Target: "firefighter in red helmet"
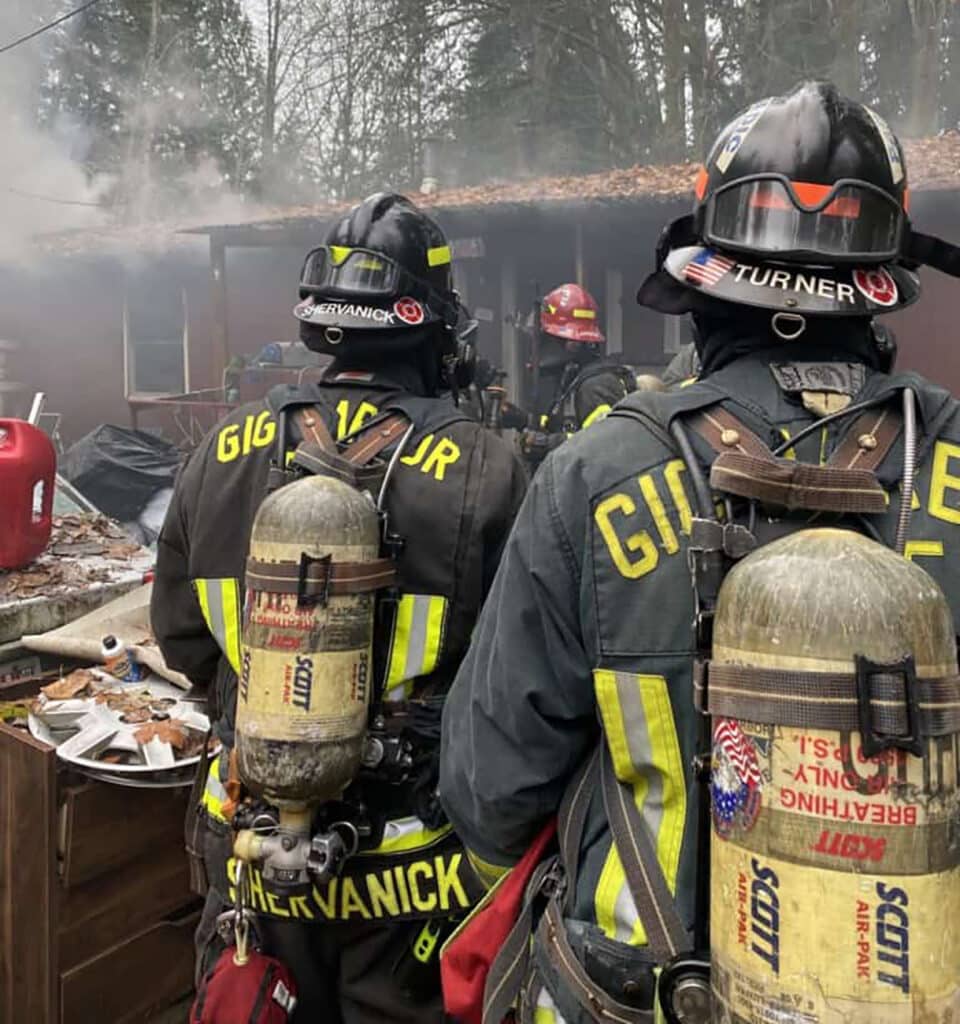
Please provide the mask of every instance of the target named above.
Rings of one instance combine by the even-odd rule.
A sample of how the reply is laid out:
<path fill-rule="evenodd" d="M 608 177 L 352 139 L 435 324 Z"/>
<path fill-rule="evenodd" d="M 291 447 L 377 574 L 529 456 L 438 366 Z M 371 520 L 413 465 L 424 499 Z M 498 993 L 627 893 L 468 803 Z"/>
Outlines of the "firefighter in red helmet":
<path fill-rule="evenodd" d="M 521 427 L 520 448 L 529 462 L 538 465 L 545 455 L 572 434 L 600 419 L 636 386 L 634 378 L 628 368 L 604 361 L 606 338 L 599 324 L 599 308 L 591 294 L 579 284 L 569 283 L 555 288 L 539 301 L 537 314 L 530 325 L 532 348 L 529 366 L 531 377 L 529 414 L 515 409 L 513 425 Z"/>

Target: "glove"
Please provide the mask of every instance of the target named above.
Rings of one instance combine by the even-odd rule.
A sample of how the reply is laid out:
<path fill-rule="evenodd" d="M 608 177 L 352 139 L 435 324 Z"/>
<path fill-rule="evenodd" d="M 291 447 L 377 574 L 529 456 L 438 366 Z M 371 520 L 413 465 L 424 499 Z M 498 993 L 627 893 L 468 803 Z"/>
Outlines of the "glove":
<path fill-rule="evenodd" d="M 531 462 L 538 463 L 542 461 L 548 453 L 564 442 L 565 436 L 561 434 L 551 434 L 527 428 L 521 431 L 518 438 L 520 450 L 524 457 Z"/>
<path fill-rule="evenodd" d="M 530 420 L 529 414 L 521 408 L 511 403 L 504 401 L 501 406 L 501 411 L 500 415 L 501 423 L 504 428 L 522 430 L 528 427 Z"/>

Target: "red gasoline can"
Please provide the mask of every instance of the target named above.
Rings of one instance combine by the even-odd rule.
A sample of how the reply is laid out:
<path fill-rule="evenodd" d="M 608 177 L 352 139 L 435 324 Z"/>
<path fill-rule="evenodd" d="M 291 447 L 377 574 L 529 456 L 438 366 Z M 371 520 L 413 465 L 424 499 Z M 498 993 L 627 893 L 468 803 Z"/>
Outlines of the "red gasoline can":
<path fill-rule="evenodd" d="M 0 570 L 17 568 L 27 565 L 42 553 L 49 541 L 52 524 L 52 512 L 56 475 L 56 455 L 51 441 L 43 431 L 22 420 L 0 418 Z"/>

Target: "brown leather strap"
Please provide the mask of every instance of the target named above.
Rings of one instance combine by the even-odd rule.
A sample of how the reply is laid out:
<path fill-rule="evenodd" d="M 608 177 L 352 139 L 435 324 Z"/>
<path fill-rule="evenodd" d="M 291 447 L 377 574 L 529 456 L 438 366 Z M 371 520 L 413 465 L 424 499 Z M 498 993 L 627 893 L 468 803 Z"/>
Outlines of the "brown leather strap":
<path fill-rule="evenodd" d="M 600 748 L 598 744 L 591 756 L 587 758 L 567 788 L 558 812 L 558 841 L 562 861 L 567 878 L 571 880 L 571 884 L 567 887 L 566 904 L 568 910 L 572 907 L 579 870 L 579 858 L 590 800 L 600 781 Z"/>
<path fill-rule="evenodd" d="M 248 557 L 246 565 L 246 585 L 253 589 L 276 593 L 299 593 L 302 571 L 306 580 L 305 596 L 315 596 L 322 593 L 334 596 L 372 592 L 393 585 L 396 578 L 396 566 L 392 559 L 382 558 L 366 562 L 312 562 L 303 571 L 299 563 L 289 562 L 267 562 Z"/>
<path fill-rule="evenodd" d="M 719 404 L 697 414 L 690 419 L 690 425 L 718 454 L 711 468 L 710 483 L 717 490 L 789 509 L 881 515 L 887 508 L 887 498 L 873 471 L 886 455 L 899 433 L 899 417 L 889 410 L 874 410 L 859 419 L 851 433 L 825 467 L 775 457 L 768 446 L 735 416 Z M 860 444 L 857 439 L 869 437 L 871 441 Z"/>
<path fill-rule="evenodd" d="M 337 453 L 337 445 L 326 426 L 322 413 L 318 406 L 298 409 L 294 414 L 304 440 L 311 443 L 321 450 L 333 453 Z"/>
<path fill-rule="evenodd" d="M 892 406 L 868 411 L 858 418 L 848 431 L 840 445 L 835 450 L 826 464 L 846 469 L 865 469 L 873 471 L 881 464 L 897 439 L 902 427 L 902 416 Z"/>
<path fill-rule="evenodd" d="M 356 472 L 352 466 L 334 450 L 323 449 L 312 442 L 303 441 L 296 449 L 293 459 L 294 464 L 317 476 L 330 476 L 352 485 L 356 482 Z"/>
<path fill-rule="evenodd" d="M 349 466 L 357 469 L 368 466 L 379 454 L 402 436 L 412 423 L 403 413 L 391 414 L 366 424 L 339 444 L 335 441 L 327 428 L 320 411 L 317 407 L 297 410 L 295 414 L 303 439 L 296 452 L 295 462 L 314 473 L 335 476 L 349 481 L 352 477 Z"/>
<path fill-rule="evenodd" d="M 886 494 L 873 473 L 867 469 L 843 469 L 831 466 L 817 466 L 785 459 L 762 458 L 739 452 L 727 452 L 717 456 L 711 469 L 710 484 L 718 490 L 786 508 L 845 513 L 879 514 L 886 510 Z"/>
<path fill-rule="evenodd" d="M 773 459 L 770 449 L 762 440 L 731 413 L 720 405 L 715 405 L 691 417 L 688 423 L 711 447 L 718 454 L 733 451 L 769 460 Z"/>
<path fill-rule="evenodd" d="M 411 425 L 411 421 L 403 414 L 392 414 L 377 422 L 372 423 L 364 427 L 354 435 L 355 442 L 348 437 L 342 451 L 343 457 L 354 466 L 366 466 L 386 448 L 401 437 Z"/>
<path fill-rule="evenodd" d="M 860 731 L 862 723 L 858 682 L 855 674 L 826 673 L 768 669 L 710 662 L 708 670 L 707 685 L 710 715 L 795 728 L 809 728 L 842 731 Z M 960 733 L 960 674 L 945 677 L 916 679 L 917 736 L 923 738 Z M 868 685 L 870 729 L 887 736 L 906 737 L 912 732 L 903 674 L 878 672 L 869 675 Z"/>

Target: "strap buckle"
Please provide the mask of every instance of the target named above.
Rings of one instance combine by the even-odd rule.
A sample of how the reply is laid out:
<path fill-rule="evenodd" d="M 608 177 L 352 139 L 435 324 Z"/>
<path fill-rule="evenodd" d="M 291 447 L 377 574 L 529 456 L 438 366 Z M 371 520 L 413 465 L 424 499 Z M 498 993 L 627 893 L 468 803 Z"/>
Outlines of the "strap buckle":
<path fill-rule="evenodd" d="M 324 607 L 328 604 L 330 586 L 333 568 L 332 563 L 332 555 L 328 554 L 320 557 L 313 557 L 304 552 L 301 554 L 297 582 L 297 601 L 298 607 L 310 607 L 318 605 Z M 309 574 L 311 567 L 316 565 L 321 567 L 321 573 L 319 579 L 311 579 Z"/>
<path fill-rule="evenodd" d="M 920 716 L 917 675 L 913 657 L 908 655 L 899 662 L 886 664 L 874 662 L 861 655 L 854 655 L 859 724 L 862 749 L 865 757 L 872 758 L 889 749 L 900 749 L 922 758 L 924 751 L 924 743 L 919 731 Z M 882 732 L 875 728 L 873 717 L 871 677 L 880 674 L 888 676 L 901 676 L 904 690 L 904 705 L 907 716 L 907 731 L 904 735 Z"/>

